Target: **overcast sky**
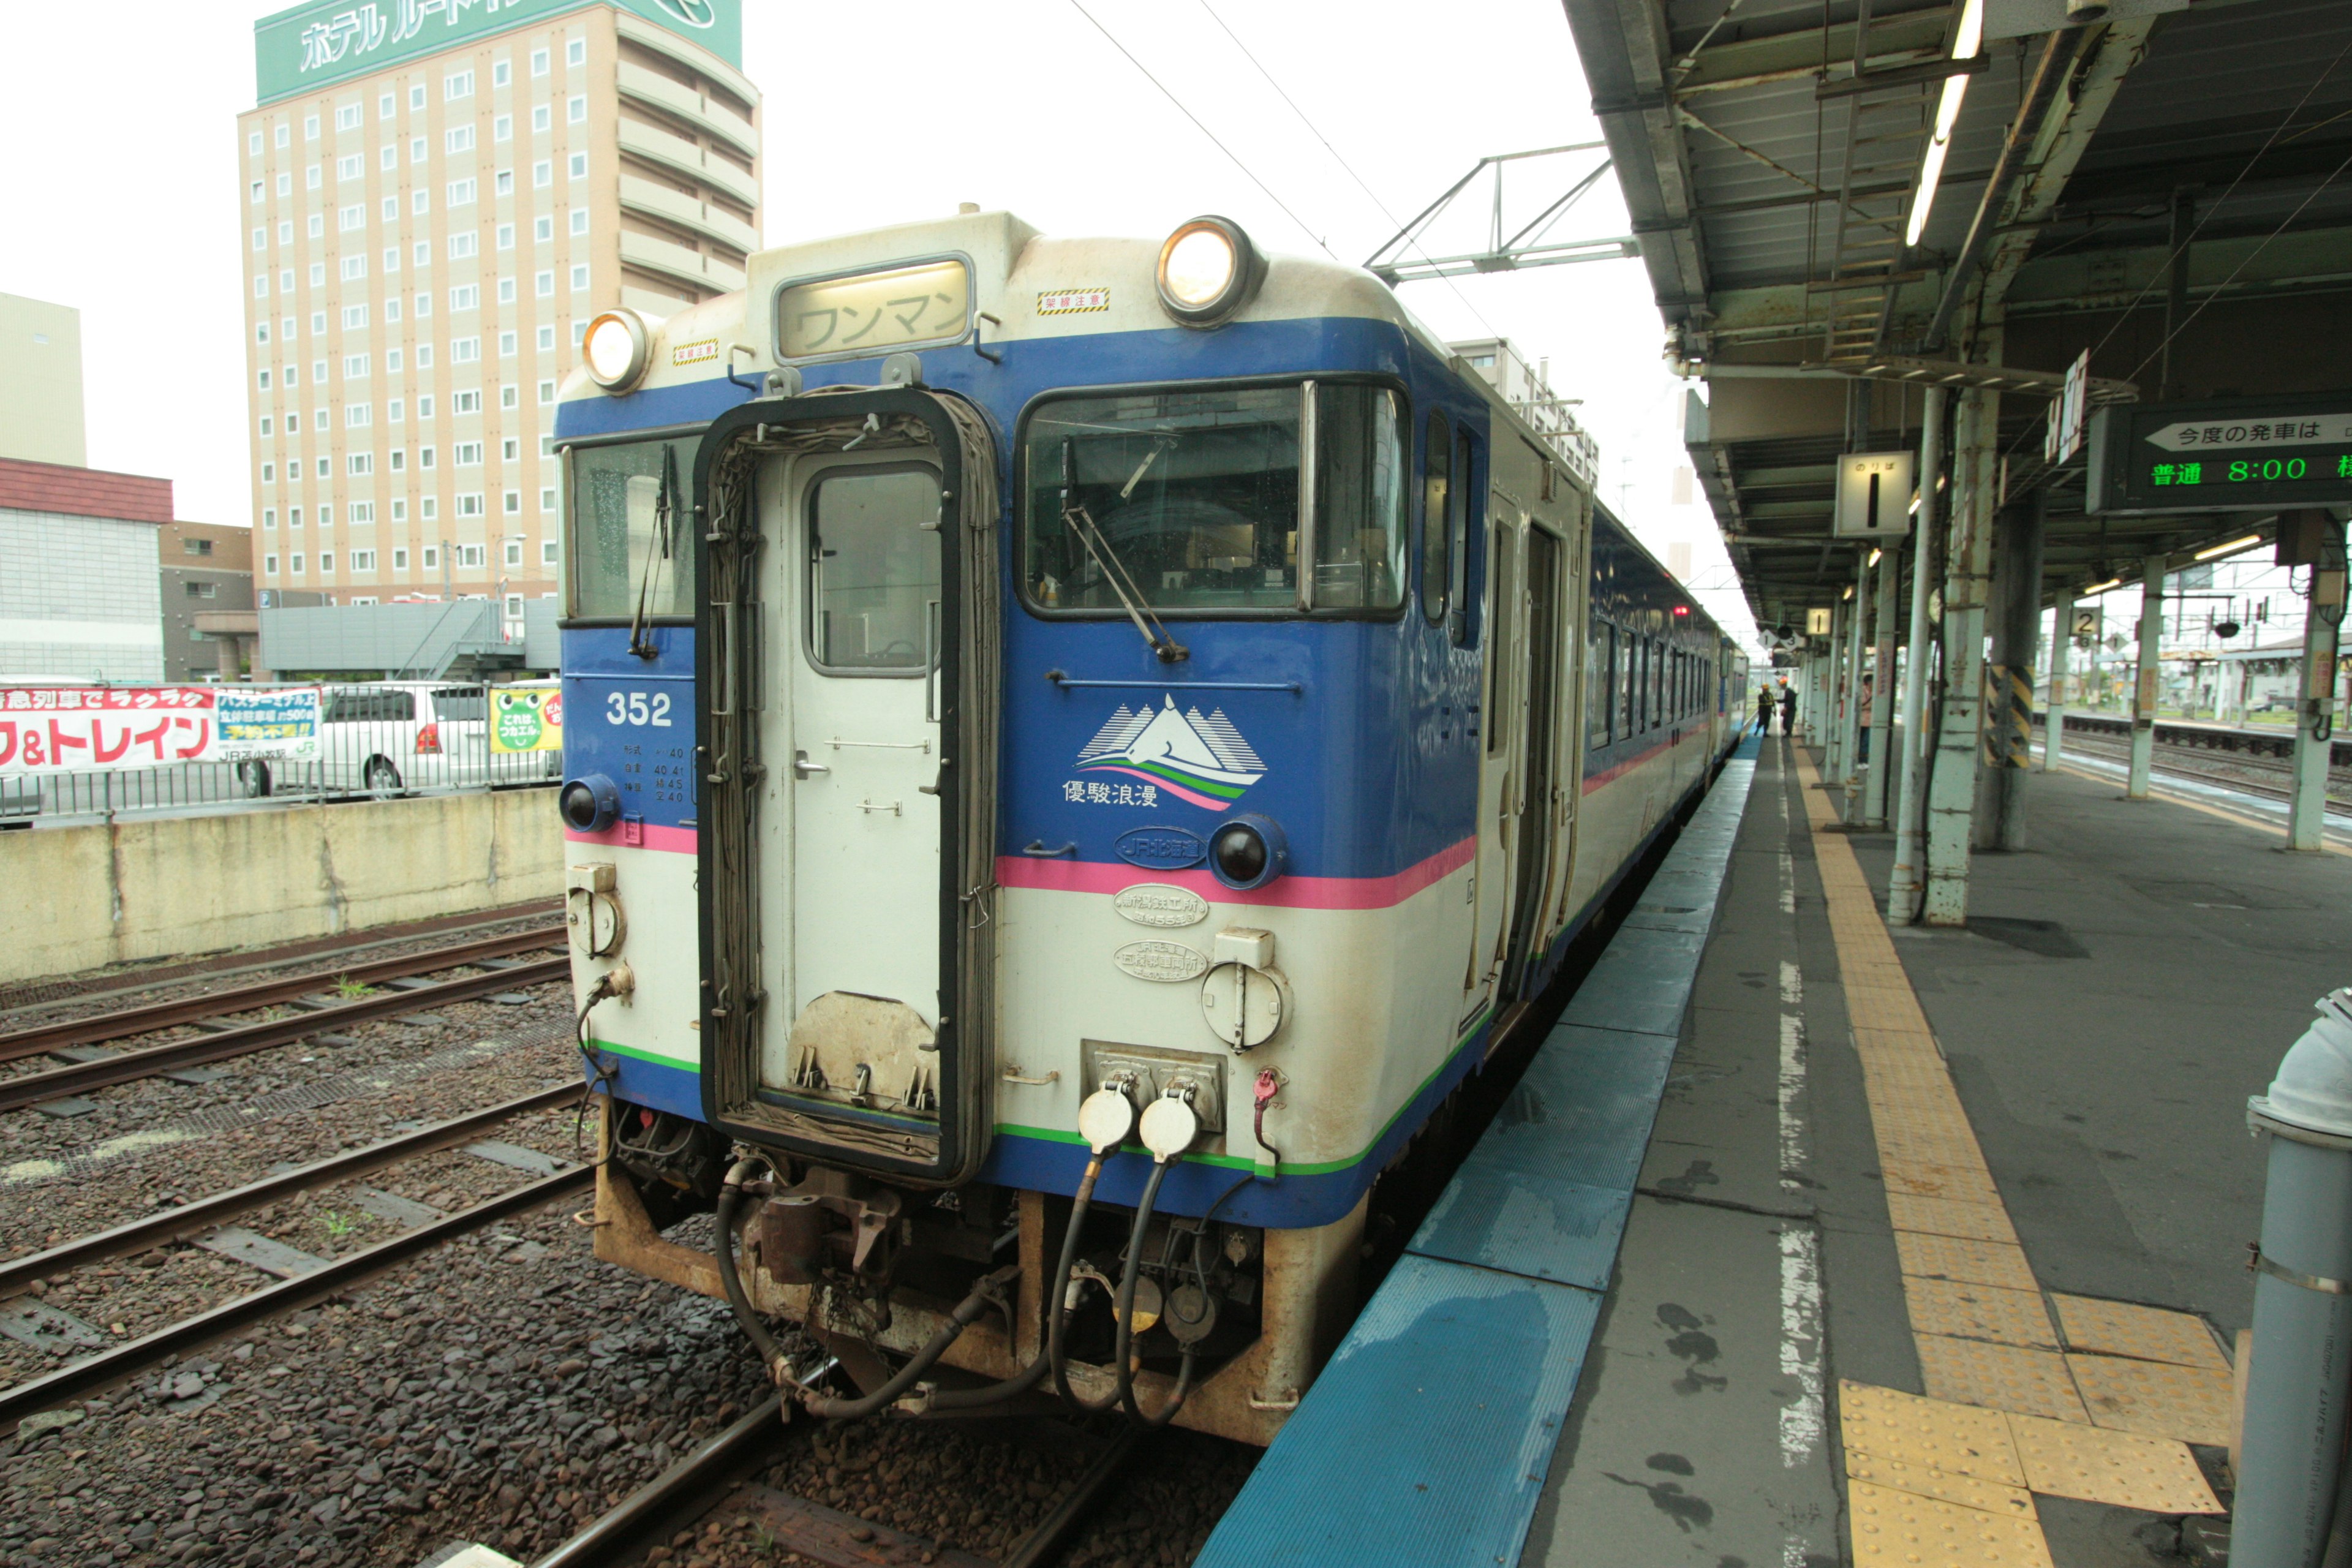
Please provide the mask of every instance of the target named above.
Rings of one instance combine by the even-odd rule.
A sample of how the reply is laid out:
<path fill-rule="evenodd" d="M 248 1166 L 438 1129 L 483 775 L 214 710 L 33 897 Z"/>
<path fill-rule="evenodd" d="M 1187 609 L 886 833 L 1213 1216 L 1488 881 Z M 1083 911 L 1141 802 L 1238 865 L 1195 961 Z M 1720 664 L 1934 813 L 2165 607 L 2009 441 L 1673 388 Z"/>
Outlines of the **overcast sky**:
<path fill-rule="evenodd" d="M 1203 210 L 1234 216 L 1268 248 L 1360 261 L 1484 155 L 1600 139 L 1559 0 L 1457 0 L 1444 8 L 1212 0 L 1017 0 L 997 5 L 812 5 L 750 0 L 744 71 L 766 93 L 764 237 L 771 245 L 951 212 L 961 200 L 1010 209 L 1048 233 L 1156 235 Z M 244 217 L 235 116 L 254 100 L 251 21 L 281 5 L 127 0 L 108 7 L 9 5 L 5 37 L 14 85 L 0 100 L 0 209 L 17 215 L 0 235 L 0 290 L 67 303 L 81 310 L 90 464 L 173 479 L 182 517 L 238 524 L 251 521 L 242 335 Z M 1675 505 L 1683 390 L 1660 358 L 1664 334 L 1639 261 L 1622 260 L 1404 287 L 1406 304 L 1446 338 L 1504 335 L 1540 360 L 1601 445 L 1601 492 L 1663 560 L 1675 542 L 1690 543 L 1701 600 L 1738 637 L 1750 626 L 1703 501 Z M 1599 156 L 1588 153 L 1516 166 L 1507 187 L 1507 216 L 1532 216 Z M 1556 232 L 1565 237 L 1622 235 L 1628 220 L 1606 178 Z M 1484 205 L 1466 203 L 1463 227 L 1428 241 L 1441 255 L 1479 244 Z M 1197 127 L 1087 20 L 1088 12 L 1207 127 Z M 1306 114 L 1311 132 L 1219 25 L 1220 17 Z"/>

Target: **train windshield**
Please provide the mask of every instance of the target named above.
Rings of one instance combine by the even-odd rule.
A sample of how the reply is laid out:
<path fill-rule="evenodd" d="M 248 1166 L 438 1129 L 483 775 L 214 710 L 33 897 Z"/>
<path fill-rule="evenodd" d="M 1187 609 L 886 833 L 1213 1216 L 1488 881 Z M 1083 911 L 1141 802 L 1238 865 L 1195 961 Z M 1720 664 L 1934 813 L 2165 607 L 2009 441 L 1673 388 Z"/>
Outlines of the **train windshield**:
<path fill-rule="evenodd" d="M 693 535 L 688 524 L 696 439 L 691 437 L 572 447 L 569 457 L 571 616 L 583 619 L 631 617 L 642 607 L 646 616 L 691 616 L 695 606 Z"/>
<path fill-rule="evenodd" d="M 1120 577 L 1153 608 L 1173 612 L 1297 611 L 1299 607 L 1300 437 L 1309 395 L 1314 399 L 1313 609 L 1346 612 L 1393 610 L 1402 603 L 1406 531 L 1402 412 L 1397 394 L 1376 385 L 1327 384 L 1171 391 L 1056 400 L 1034 414 L 1027 426 L 1024 574 L 1030 603 L 1045 610 L 1121 613 Z M 1084 519 L 1098 530 L 1099 542 L 1089 550 Z"/>

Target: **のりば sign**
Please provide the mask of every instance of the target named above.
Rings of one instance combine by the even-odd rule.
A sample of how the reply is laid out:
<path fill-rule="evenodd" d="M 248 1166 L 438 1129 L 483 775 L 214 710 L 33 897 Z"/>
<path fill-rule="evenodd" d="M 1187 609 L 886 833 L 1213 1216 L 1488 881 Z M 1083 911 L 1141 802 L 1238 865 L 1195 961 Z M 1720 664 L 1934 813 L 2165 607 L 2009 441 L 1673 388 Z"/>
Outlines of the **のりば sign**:
<path fill-rule="evenodd" d="M 231 763 L 262 758 L 308 760 L 319 756 L 322 695 L 318 689 L 160 687 L 14 688 L 0 690 L 0 776 L 149 767 L 185 763 Z"/>

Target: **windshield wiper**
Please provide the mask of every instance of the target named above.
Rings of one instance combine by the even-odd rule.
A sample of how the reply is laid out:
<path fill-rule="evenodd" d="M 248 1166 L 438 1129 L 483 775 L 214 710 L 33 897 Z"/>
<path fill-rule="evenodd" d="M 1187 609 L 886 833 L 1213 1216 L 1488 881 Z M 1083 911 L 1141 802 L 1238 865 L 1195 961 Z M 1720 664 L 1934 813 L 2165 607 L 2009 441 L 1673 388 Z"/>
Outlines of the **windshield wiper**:
<path fill-rule="evenodd" d="M 647 661 L 656 658 L 658 650 L 643 637 L 655 577 L 660 564 L 670 561 L 672 547 L 672 521 L 676 507 L 677 480 L 674 446 L 665 442 L 660 479 L 655 508 L 655 537 L 641 575 L 632 618 L 627 651 Z"/>
<path fill-rule="evenodd" d="M 1143 606 L 1144 595 L 1112 545 L 1077 497 L 1074 437 L 1066 437 L 1062 446 L 1062 505 L 1064 521 L 1120 601 L 1139 632 L 1162 662 L 1174 663 L 1189 658 L 1189 651 L 1171 637 L 1159 618 Z M 1124 500 L 1162 449 L 1156 444 L 1119 493 Z"/>

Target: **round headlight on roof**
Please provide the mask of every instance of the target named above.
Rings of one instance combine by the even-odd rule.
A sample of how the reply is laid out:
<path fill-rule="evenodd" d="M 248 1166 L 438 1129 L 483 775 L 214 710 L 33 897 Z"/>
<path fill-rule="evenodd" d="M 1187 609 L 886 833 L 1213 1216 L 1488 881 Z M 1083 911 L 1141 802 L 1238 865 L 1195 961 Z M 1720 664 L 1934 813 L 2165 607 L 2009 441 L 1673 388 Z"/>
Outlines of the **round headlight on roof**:
<path fill-rule="evenodd" d="M 1199 328 L 1216 327 L 1238 313 L 1254 296 L 1264 279 L 1266 265 L 1238 225 L 1219 216 L 1202 216 L 1181 226 L 1164 241 L 1157 268 L 1157 288 L 1162 306 L 1180 324 Z"/>
<path fill-rule="evenodd" d="M 583 360 L 593 379 L 608 393 L 618 394 L 629 391 L 643 378 L 648 363 L 649 335 L 644 319 L 628 308 L 618 308 L 600 313 L 589 324 L 583 342 Z"/>

